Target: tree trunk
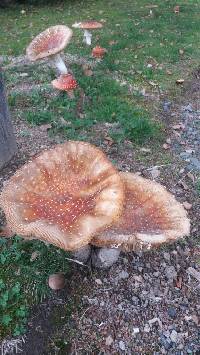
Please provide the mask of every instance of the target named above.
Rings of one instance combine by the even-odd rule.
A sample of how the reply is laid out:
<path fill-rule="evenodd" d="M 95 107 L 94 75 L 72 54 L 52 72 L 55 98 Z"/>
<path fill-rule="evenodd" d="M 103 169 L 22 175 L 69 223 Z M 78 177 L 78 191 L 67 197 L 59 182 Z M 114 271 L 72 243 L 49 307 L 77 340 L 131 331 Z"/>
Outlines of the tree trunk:
<path fill-rule="evenodd" d="M 0 168 L 1 168 L 11 159 L 17 148 L 16 143 L 15 137 L 13 133 L 13 130 L 9 112 L 7 102 L 4 86 L 3 79 L 3 74 L 1 68 L 0 69 Z"/>

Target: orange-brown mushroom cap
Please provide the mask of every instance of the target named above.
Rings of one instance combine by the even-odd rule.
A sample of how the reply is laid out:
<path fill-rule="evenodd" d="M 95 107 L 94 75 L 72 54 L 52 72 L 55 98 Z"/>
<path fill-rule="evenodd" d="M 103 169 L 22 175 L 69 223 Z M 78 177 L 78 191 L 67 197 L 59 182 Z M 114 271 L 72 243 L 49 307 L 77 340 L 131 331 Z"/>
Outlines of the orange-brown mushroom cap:
<path fill-rule="evenodd" d="M 103 152 L 89 143 L 73 141 L 69 141 L 52 149 L 45 151 L 33 160 L 22 167 L 15 174 L 7 183 L 4 187 L 0 197 L 0 204 L 5 213 L 8 227 L 14 232 L 26 238 L 34 238 L 46 241 L 66 250 L 75 250 L 87 244 L 93 235 L 101 230 L 110 224 L 118 218 L 122 211 L 123 201 L 124 196 L 123 189 L 123 184 L 119 175 L 116 171 Z"/>
<path fill-rule="evenodd" d="M 72 75 L 70 74 L 61 74 L 59 77 L 51 82 L 54 88 L 58 89 L 59 90 L 67 91 L 75 89 L 78 86 L 76 81 Z"/>
<path fill-rule="evenodd" d="M 123 250 L 127 251 L 144 249 L 148 249 L 166 242 L 172 242 L 188 234 L 190 230 L 190 223 L 185 210 L 181 204 L 175 200 L 174 196 L 168 192 L 164 187 L 157 183 L 141 177 L 135 174 L 127 173 L 120 173 L 125 186 L 125 203 L 124 210 L 120 218 L 113 226 L 107 229 L 93 238 L 91 243 L 97 246 L 113 248 L 118 247 Z"/>
<path fill-rule="evenodd" d="M 92 20 L 90 21 L 81 22 L 77 24 L 76 23 L 74 27 L 77 27 L 83 29 L 90 30 L 95 29 L 99 29 L 103 27 L 102 23 Z"/>
<path fill-rule="evenodd" d="M 59 53 L 66 47 L 69 42 L 71 38 L 73 33 L 71 29 L 66 26 L 62 25 L 56 25 L 58 26 L 54 26 L 50 27 L 36 36 L 33 40 L 29 45 L 26 50 L 27 55 L 30 60 L 33 61 L 47 57 Z"/>
<path fill-rule="evenodd" d="M 93 48 L 92 52 L 92 56 L 98 58 L 102 58 L 107 51 L 106 49 L 99 46 L 97 46 Z"/>

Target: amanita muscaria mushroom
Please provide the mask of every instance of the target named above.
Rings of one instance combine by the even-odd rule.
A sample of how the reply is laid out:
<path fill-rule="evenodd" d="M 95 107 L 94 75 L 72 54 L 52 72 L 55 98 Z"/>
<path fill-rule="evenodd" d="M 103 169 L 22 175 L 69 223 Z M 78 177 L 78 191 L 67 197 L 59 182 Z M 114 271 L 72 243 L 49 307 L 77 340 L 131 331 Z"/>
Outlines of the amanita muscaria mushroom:
<path fill-rule="evenodd" d="M 99 46 L 97 46 L 93 48 L 92 52 L 92 56 L 96 58 L 103 58 L 104 54 L 108 51 L 106 49 Z"/>
<path fill-rule="evenodd" d="M 91 243 L 99 247 L 118 248 L 126 251 L 146 249 L 147 250 L 152 247 L 161 245 L 163 243 L 173 242 L 177 239 L 189 234 L 190 227 L 190 223 L 185 210 L 181 204 L 175 200 L 174 196 L 168 192 L 164 187 L 157 183 L 134 174 L 128 173 L 120 173 L 121 177 L 125 185 L 125 203 L 123 212 L 120 218 L 112 227 L 108 228 L 93 238 Z"/>
<path fill-rule="evenodd" d="M 96 21 L 90 20 L 91 21 L 87 21 L 73 24 L 72 27 L 77 28 L 83 29 L 84 31 L 84 36 L 83 43 L 84 41 L 87 45 L 91 45 L 92 35 L 91 30 L 99 29 L 103 27 L 102 23 Z"/>
<path fill-rule="evenodd" d="M 59 25 L 50 27 L 36 36 L 33 40 L 29 45 L 26 50 L 27 55 L 30 60 L 33 61 L 50 57 L 61 74 L 67 74 L 68 72 L 67 68 L 60 54 L 64 49 L 70 41 L 73 34 L 72 30 L 66 26 L 62 25 Z"/>
<path fill-rule="evenodd" d="M 51 82 L 54 88 L 59 89 L 57 90 L 65 91 L 67 92 L 69 97 L 73 99 L 74 97 L 74 92 L 73 90 L 78 86 L 76 81 L 72 75 L 70 74 L 62 74 L 56 79 Z"/>
<path fill-rule="evenodd" d="M 0 196 L 0 205 L 5 213 L 7 224 L 7 229 L 28 239 L 39 239 L 53 244 L 65 250 L 76 250 L 89 243 L 93 235 L 112 223 L 118 218 L 122 211 L 124 195 L 123 190 L 123 184 L 119 175 L 107 158 L 104 153 L 94 146 L 88 143 L 75 141 L 69 141 L 52 149 L 45 151 L 17 171 L 13 177 L 6 183 Z"/>

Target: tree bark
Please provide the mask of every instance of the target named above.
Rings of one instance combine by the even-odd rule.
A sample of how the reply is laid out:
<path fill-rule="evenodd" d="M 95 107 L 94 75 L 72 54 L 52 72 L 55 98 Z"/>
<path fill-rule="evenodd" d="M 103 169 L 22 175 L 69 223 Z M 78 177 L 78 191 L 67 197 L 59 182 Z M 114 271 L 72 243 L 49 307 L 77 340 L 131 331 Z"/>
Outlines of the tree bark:
<path fill-rule="evenodd" d="M 0 69 L 0 168 L 2 168 L 12 157 L 15 152 L 16 152 L 17 148 L 15 137 L 13 131 L 12 124 L 8 108 L 6 96 L 3 79 L 3 74 L 1 68 Z"/>

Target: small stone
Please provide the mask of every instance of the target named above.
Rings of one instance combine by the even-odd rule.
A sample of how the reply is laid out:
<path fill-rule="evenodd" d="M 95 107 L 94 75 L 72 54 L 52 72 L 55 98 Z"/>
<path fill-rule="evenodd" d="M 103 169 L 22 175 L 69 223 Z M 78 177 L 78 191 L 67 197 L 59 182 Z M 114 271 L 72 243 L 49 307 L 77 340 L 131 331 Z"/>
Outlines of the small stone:
<path fill-rule="evenodd" d="M 123 270 L 123 271 L 120 272 L 118 276 L 118 279 L 127 279 L 129 277 L 129 273 Z"/>
<path fill-rule="evenodd" d="M 166 267 L 165 272 L 165 274 L 168 280 L 171 281 L 177 277 L 177 273 L 174 266 L 168 266 L 170 267 Z"/>
<path fill-rule="evenodd" d="M 175 318 L 176 316 L 176 309 L 172 307 L 171 306 L 168 310 L 168 314 L 171 318 Z"/>
<path fill-rule="evenodd" d="M 145 332 L 147 333 L 150 332 L 151 329 L 150 328 L 148 324 L 145 324 L 144 331 Z"/>
<path fill-rule="evenodd" d="M 106 345 L 109 346 L 113 343 L 113 338 L 109 335 L 106 339 Z"/>
<path fill-rule="evenodd" d="M 125 343 L 123 341 L 119 341 L 119 348 L 123 351 L 125 351 Z"/>
<path fill-rule="evenodd" d="M 188 105 L 183 107 L 184 111 L 193 112 L 193 109 L 191 105 L 189 103 Z"/>
<path fill-rule="evenodd" d="M 169 262 L 170 260 L 170 253 L 166 252 L 165 251 L 163 255 L 165 260 Z"/>
<path fill-rule="evenodd" d="M 190 210 L 192 208 L 192 204 L 188 203 L 190 202 L 185 201 L 182 203 L 184 207 L 186 210 Z"/>
<path fill-rule="evenodd" d="M 95 279 L 95 283 L 98 285 L 102 285 L 103 284 L 101 280 L 99 279 Z"/>
<path fill-rule="evenodd" d="M 170 338 L 172 342 L 176 343 L 178 338 L 178 333 L 174 330 L 173 329 L 170 335 Z"/>
<path fill-rule="evenodd" d="M 65 277 L 63 273 L 56 273 L 58 274 L 53 274 L 49 276 L 48 283 L 50 288 L 54 290 L 59 290 L 64 288 L 65 286 Z"/>
<path fill-rule="evenodd" d="M 169 350 L 172 346 L 172 344 L 169 338 L 168 340 L 164 335 L 161 335 L 160 338 L 160 343 L 163 347 L 164 345 L 165 350 Z"/>
<path fill-rule="evenodd" d="M 140 332 L 140 329 L 138 328 L 133 328 L 133 334 L 136 334 Z"/>

